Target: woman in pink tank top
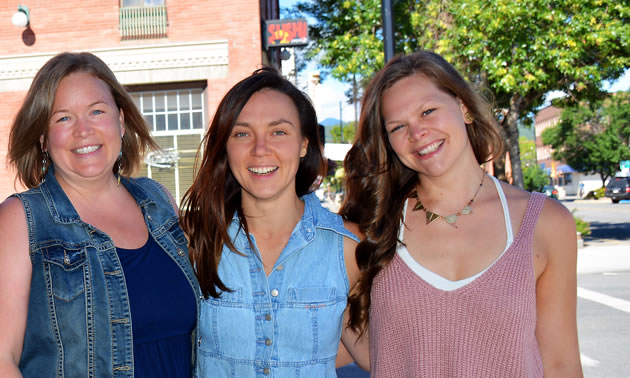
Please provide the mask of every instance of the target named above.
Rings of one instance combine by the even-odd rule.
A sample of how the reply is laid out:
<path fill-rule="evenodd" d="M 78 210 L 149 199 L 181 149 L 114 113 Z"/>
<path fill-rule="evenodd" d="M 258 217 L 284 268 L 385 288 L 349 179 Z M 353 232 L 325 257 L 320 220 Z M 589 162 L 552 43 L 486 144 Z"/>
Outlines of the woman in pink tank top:
<path fill-rule="evenodd" d="M 494 179 L 481 167 L 503 153 L 502 139 L 489 106 L 448 62 L 433 52 L 421 51 L 411 55 L 394 57 L 371 81 L 365 91 L 356 142 L 345 159 L 346 198 L 340 213 L 346 218 L 359 224 L 366 237 L 357 247 L 356 255 L 362 276 L 350 299 L 350 328 L 369 335 L 372 377 L 582 377 L 576 323 L 576 270 L 577 248 L 575 226 L 571 215 L 563 205 L 538 193 L 533 194 Z"/>

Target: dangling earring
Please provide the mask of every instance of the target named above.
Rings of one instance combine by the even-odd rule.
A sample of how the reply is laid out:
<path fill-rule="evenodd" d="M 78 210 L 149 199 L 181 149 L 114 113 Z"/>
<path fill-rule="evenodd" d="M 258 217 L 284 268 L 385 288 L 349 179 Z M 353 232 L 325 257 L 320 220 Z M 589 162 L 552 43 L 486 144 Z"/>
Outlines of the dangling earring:
<path fill-rule="evenodd" d="M 42 170 L 41 174 L 40 185 L 45 182 L 45 177 L 47 173 L 48 164 L 47 162 L 48 158 L 48 154 L 47 151 L 43 151 L 42 154 Z"/>
<path fill-rule="evenodd" d="M 474 117 L 467 111 L 468 112 L 465 112 L 463 117 L 466 124 L 470 124 L 474 121 Z"/>
<path fill-rule="evenodd" d="M 118 165 L 118 171 L 117 186 L 120 186 L 121 176 L 121 167 L 122 155 L 122 151 L 120 151 L 119 154 L 117 161 Z"/>

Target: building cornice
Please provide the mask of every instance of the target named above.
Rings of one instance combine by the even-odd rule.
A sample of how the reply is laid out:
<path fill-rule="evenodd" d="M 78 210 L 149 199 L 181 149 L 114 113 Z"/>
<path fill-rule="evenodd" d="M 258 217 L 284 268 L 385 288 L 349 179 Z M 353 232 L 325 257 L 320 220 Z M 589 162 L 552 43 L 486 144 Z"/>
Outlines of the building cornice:
<path fill-rule="evenodd" d="M 229 60 L 227 40 L 215 40 L 209 41 L 120 47 L 100 49 L 82 50 L 93 53 L 101 58 L 112 70 L 122 84 L 138 84 L 204 80 L 215 77 L 226 77 Z M 28 89 L 35 74 L 47 61 L 59 52 L 51 52 L 22 55 L 0 56 L 0 92 L 17 91 L 24 91 Z"/>

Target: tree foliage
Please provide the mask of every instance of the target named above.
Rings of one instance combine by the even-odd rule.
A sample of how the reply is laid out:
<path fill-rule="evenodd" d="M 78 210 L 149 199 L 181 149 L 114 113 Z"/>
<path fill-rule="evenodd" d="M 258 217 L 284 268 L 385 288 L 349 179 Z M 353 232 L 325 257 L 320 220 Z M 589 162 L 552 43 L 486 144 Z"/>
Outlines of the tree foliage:
<path fill-rule="evenodd" d="M 343 126 L 343 139 L 342 136 L 342 127 L 338 125 L 332 127 L 330 132 L 332 139 L 332 143 L 353 143 L 356 131 L 355 122 L 351 121 Z"/>
<path fill-rule="evenodd" d="M 600 96 L 601 81 L 617 78 L 630 64 L 630 6 L 627 1 L 607 0 L 566 0 L 561 2 L 548 0 L 438 0 L 402 0 L 395 2 L 394 17 L 395 52 L 408 53 L 421 49 L 432 49 L 443 56 L 490 97 L 494 99 L 500 125 L 511 156 L 513 178 L 516 185 L 523 186 L 519 148 L 517 122 L 538 107 L 543 102 L 545 93 L 554 90 L 564 90 L 572 101 Z M 380 0 L 312 0 L 298 5 L 298 10 L 316 19 L 318 23 L 311 27 L 312 46 L 310 54 L 319 58 L 320 64 L 328 68 L 335 78 L 346 81 L 356 74 L 364 81 L 384 65 L 380 4 Z"/>
<path fill-rule="evenodd" d="M 523 172 L 524 188 L 529 191 L 542 191 L 543 187 L 549 183 L 549 175 L 537 164 L 535 142 L 527 139 L 521 136 L 519 139 L 519 147 L 521 154 L 521 160 L 523 167 Z"/>
<path fill-rule="evenodd" d="M 600 175 L 603 186 L 607 178 L 613 176 L 619 168 L 620 161 L 630 159 L 630 92 L 619 92 L 601 100 L 590 102 L 582 102 L 565 108 L 562 113 L 560 122 L 555 126 L 545 130 L 542 135 L 544 143 L 552 146 L 554 150 L 552 157 L 556 160 L 564 161 L 577 171 Z"/>

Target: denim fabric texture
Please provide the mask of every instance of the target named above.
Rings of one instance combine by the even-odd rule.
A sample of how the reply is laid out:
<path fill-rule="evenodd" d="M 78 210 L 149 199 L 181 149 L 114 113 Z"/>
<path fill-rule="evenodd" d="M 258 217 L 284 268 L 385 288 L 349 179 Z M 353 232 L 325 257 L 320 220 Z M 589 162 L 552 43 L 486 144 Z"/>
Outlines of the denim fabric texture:
<path fill-rule="evenodd" d="M 132 325 L 129 302 L 123 271 L 113 242 L 108 235 L 82 221 L 57 181 L 51 166 L 44 182 L 38 187 L 16 195 L 23 203 L 28 224 L 30 256 L 32 263 L 32 273 L 25 339 L 19 367 L 24 377 L 134 377 Z M 121 182 L 133 197 L 143 213 L 149 232 L 166 253 L 173 259 L 185 275 L 195 293 L 196 298 L 200 298 L 199 286 L 187 256 L 187 242 L 167 195 L 159 184 L 147 178 L 133 179 L 122 178 Z"/>
<path fill-rule="evenodd" d="M 197 362 L 198 375 L 202 377 L 318 377 L 336 377 L 335 360 L 340 339 L 343 313 L 346 307 L 349 287 L 343 252 L 344 237 L 357 238 L 344 227 L 341 217 L 324 209 L 314 194 L 303 196 L 305 204 L 304 214 L 296 226 L 268 278 L 252 234 L 255 249 L 252 250 L 236 216 L 229 228 L 229 233 L 241 255 L 224 247 L 219 265 L 219 276 L 233 292 L 223 292 L 218 299 L 210 298 L 201 302 L 200 335 Z"/>

